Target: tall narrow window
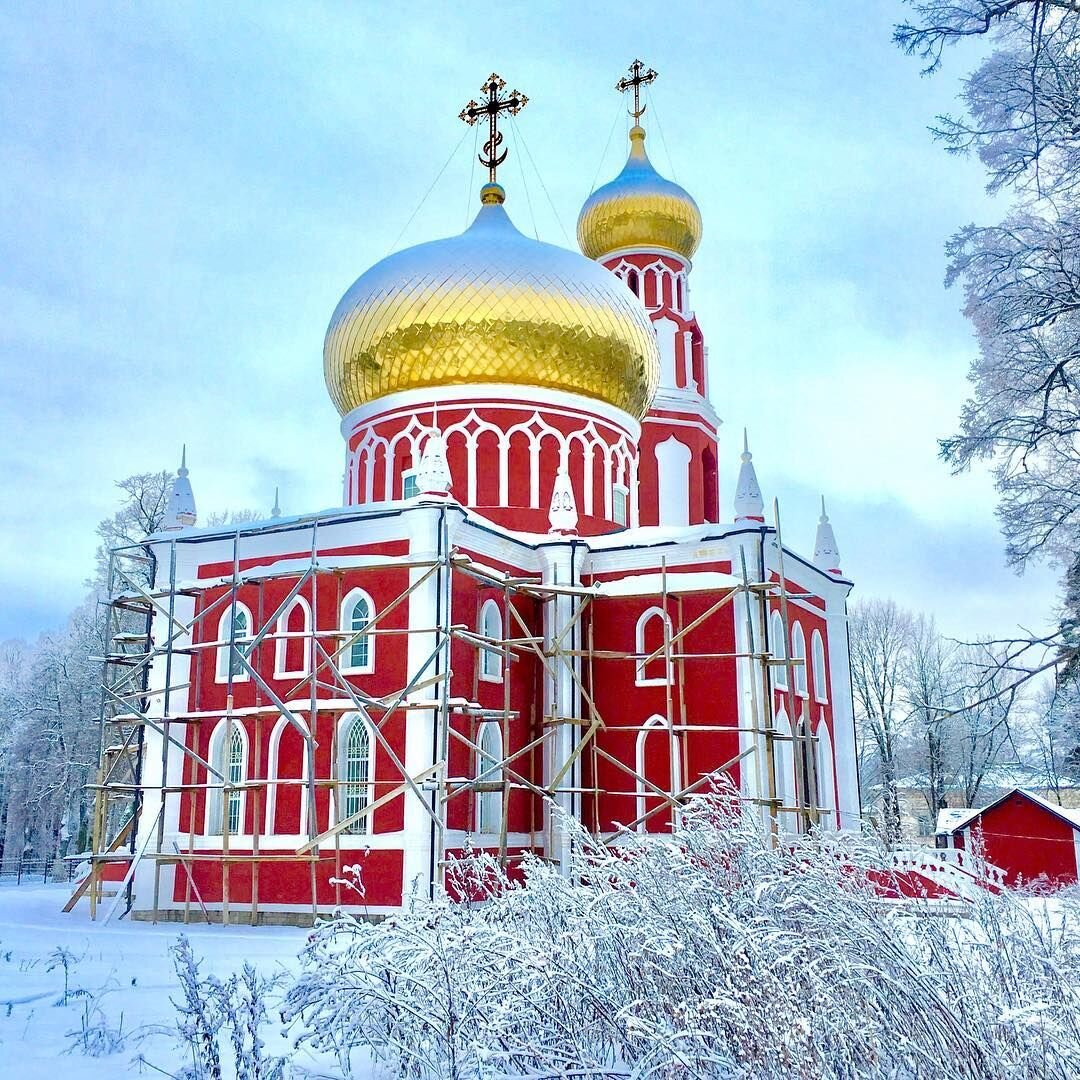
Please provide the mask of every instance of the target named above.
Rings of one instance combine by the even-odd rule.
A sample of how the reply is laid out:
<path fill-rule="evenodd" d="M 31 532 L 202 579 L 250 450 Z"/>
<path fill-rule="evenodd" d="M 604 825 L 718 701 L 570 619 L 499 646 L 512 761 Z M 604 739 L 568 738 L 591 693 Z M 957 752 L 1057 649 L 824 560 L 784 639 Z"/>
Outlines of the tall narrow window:
<path fill-rule="evenodd" d="M 412 499 L 419 495 L 419 485 L 416 470 L 410 469 L 403 473 L 402 488 L 402 495 L 403 499 Z"/>
<path fill-rule="evenodd" d="M 252 623 L 250 612 L 242 604 L 236 604 L 227 609 L 219 621 L 217 641 L 222 644 L 217 651 L 217 681 L 224 682 L 231 676 L 233 681 L 243 681 L 249 679 L 242 658 L 248 655 Z"/>
<path fill-rule="evenodd" d="M 227 780 L 232 785 L 239 785 L 243 779 L 243 742 L 239 731 L 234 728 L 228 744 L 227 767 Z M 227 821 L 229 834 L 240 833 L 242 821 L 242 790 L 232 790 L 228 792 L 227 809 Z"/>
<path fill-rule="evenodd" d="M 245 778 L 245 742 L 241 725 L 235 720 L 230 724 L 223 720 L 219 724 L 211 738 L 209 760 L 228 786 L 242 784 Z M 241 832 L 244 825 L 244 793 L 242 789 L 225 792 L 219 780 L 211 774 L 210 779 L 211 787 L 207 804 L 206 833 L 220 835 L 227 828 L 230 835 Z"/>
<path fill-rule="evenodd" d="M 817 747 L 818 805 L 821 812 L 819 820 L 822 829 L 831 830 L 836 828 L 836 818 L 835 777 L 833 755 L 830 733 L 823 712 L 817 728 Z"/>
<path fill-rule="evenodd" d="M 369 596 L 361 590 L 357 589 L 349 593 L 343 605 L 342 616 L 342 633 L 348 643 L 343 656 L 345 671 L 352 673 L 370 673 L 374 668 L 374 640 L 371 633 L 366 632 L 374 616 L 374 606 Z"/>
<path fill-rule="evenodd" d="M 366 808 L 371 803 L 371 755 L 370 736 L 363 718 L 357 714 L 347 716 L 341 732 L 341 755 L 339 795 L 340 803 L 339 820 L 346 820 Z M 366 815 L 348 826 L 345 831 L 350 834 L 367 834 L 371 815 Z"/>
<path fill-rule="evenodd" d="M 481 663 L 480 674 L 483 679 L 490 681 L 503 681 L 503 654 L 489 643 L 502 642 L 503 634 L 502 619 L 497 602 L 490 599 L 481 607 L 480 634 L 489 642 L 488 646 L 481 649 Z"/>
<path fill-rule="evenodd" d="M 804 632 L 800 623 L 795 621 L 792 628 L 792 660 L 797 661 L 793 666 L 794 690 L 803 697 L 807 695 L 806 645 Z"/>
<path fill-rule="evenodd" d="M 828 693 L 826 675 L 825 655 L 822 634 L 815 629 L 812 635 L 812 665 L 814 694 L 816 701 L 824 703 L 828 701 Z"/>
<path fill-rule="evenodd" d="M 617 525 L 624 526 L 628 524 L 628 489 L 620 484 L 613 487 L 613 520 Z"/>
<path fill-rule="evenodd" d="M 626 279 L 629 288 L 635 295 L 640 296 L 639 285 L 639 276 L 637 270 L 631 269 L 628 273 Z"/>
<path fill-rule="evenodd" d="M 488 785 L 501 785 L 487 790 L 478 790 L 476 794 L 476 832 L 490 834 L 500 832 L 502 824 L 501 762 L 503 755 L 502 735 L 499 726 L 495 721 L 481 724 L 478 732 L 477 745 L 480 751 L 478 755 L 476 779 Z"/>
<path fill-rule="evenodd" d="M 308 661 L 310 649 L 308 635 L 310 631 L 310 610 L 305 599 L 297 596 L 278 620 L 277 627 L 277 640 L 275 650 L 275 677 L 298 677 L 306 674 L 309 668 Z"/>
<path fill-rule="evenodd" d="M 779 612 L 773 611 L 770 621 L 770 647 L 774 661 L 787 660 L 786 637 L 784 631 L 783 621 Z M 772 668 L 773 674 L 773 684 L 776 689 L 786 690 L 788 686 L 786 663 L 774 663 Z"/>

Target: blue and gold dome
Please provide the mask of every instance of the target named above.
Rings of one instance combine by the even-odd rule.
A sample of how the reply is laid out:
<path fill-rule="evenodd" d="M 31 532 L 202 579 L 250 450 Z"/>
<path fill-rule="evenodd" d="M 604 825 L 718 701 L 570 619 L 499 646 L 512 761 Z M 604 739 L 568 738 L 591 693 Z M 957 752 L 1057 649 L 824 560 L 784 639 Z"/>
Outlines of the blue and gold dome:
<path fill-rule="evenodd" d="M 644 307 L 614 275 L 576 252 L 528 238 L 515 228 L 504 208 L 504 189 L 492 182 L 481 191 L 482 206 L 471 226 L 461 235 L 418 245 L 390 255 L 363 274 L 345 294 L 333 314 L 324 342 L 324 376 L 331 398 L 342 415 L 382 395 L 415 388 L 470 384 L 509 384 L 566 391 L 603 401 L 639 418 L 647 411 L 658 383 L 659 359 L 655 335 Z"/>

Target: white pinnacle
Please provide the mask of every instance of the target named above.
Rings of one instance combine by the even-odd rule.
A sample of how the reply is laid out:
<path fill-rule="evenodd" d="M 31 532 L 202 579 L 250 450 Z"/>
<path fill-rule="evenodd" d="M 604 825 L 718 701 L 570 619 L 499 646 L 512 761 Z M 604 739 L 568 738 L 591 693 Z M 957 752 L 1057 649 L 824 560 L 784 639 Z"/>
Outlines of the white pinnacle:
<path fill-rule="evenodd" d="M 567 534 L 576 532 L 578 520 L 578 513 L 572 484 L 565 468 L 559 468 L 555 478 L 549 511 L 550 532 Z"/>
<path fill-rule="evenodd" d="M 747 432 L 744 427 L 744 447 L 741 457 L 741 465 L 736 486 L 734 502 L 735 520 L 764 521 L 764 502 L 749 449 Z"/>
<path fill-rule="evenodd" d="M 275 490 L 275 495 L 274 504 L 271 513 L 271 518 L 277 518 L 281 516 L 281 509 L 279 503 L 279 489 L 276 485 Z"/>
<path fill-rule="evenodd" d="M 840 575 L 840 559 L 838 547 L 833 528 L 826 512 L 824 497 L 822 495 L 821 508 L 821 515 L 817 529 L 814 556 L 815 565 L 831 574 Z"/>
<path fill-rule="evenodd" d="M 189 472 L 186 466 L 186 443 L 183 448 L 181 464 L 172 483 L 161 528 L 165 531 L 173 531 L 195 525 L 197 519 L 195 503 L 191 486 L 188 478 Z"/>
<path fill-rule="evenodd" d="M 435 428 L 425 442 L 416 476 L 418 489 L 421 494 L 447 495 L 450 491 L 452 480 L 446 457 L 446 445 L 439 428 Z"/>

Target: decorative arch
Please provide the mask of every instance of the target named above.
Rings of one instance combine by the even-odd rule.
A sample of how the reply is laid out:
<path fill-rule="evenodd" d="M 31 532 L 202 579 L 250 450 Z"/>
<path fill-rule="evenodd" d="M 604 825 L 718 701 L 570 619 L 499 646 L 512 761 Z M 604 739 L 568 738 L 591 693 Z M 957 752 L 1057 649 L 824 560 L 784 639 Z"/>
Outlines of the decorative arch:
<path fill-rule="evenodd" d="M 249 756 L 248 737 L 244 725 L 234 719 L 231 723 L 225 718 L 219 721 L 210 738 L 208 760 L 230 785 L 242 784 L 246 780 Z M 245 790 L 229 791 L 227 799 L 218 779 L 212 776 L 208 778 L 213 785 L 209 790 L 206 806 L 204 832 L 208 835 L 222 835 L 227 824 L 230 835 L 242 834 L 245 826 L 245 814 L 246 794 Z"/>
<path fill-rule="evenodd" d="M 834 757 L 829 729 L 822 709 L 817 727 L 816 756 L 818 787 L 818 805 L 821 810 L 820 821 L 821 828 L 827 830 L 835 830 L 837 826 L 836 811 L 835 776 Z"/>
<path fill-rule="evenodd" d="M 307 675 L 310 669 L 311 608 L 303 596 L 297 596 L 279 618 L 276 625 L 275 660 L 275 678 L 301 677 Z M 291 635 L 304 634 L 300 639 Z"/>
<path fill-rule="evenodd" d="M 637 832 L 657 831 L 649 828 L 649 822 L 640 820 L 649 812 L 648 799 L 656 800 L 658 796 L 651 790 L 650 785 L 672 795 L 676 793 L 672 788 L 672 773 L 676 777 L 682 777 L 680 748 L 677 741 L 669 737 L 670 729 L 666 718 L 655 713 L 643 725 L 636 739 L 635 754 L 635 783 Z M 664 739 L 660 754 L 648 754 L 647 740 L 654 734 L 658 734 Z M 674 763 L 670 757 L 670 753 L 674 753 Z"/>
<path fill-rule="evenodd" d="M 364 632 L 376 615 L 375 605 L 370 595 L 362 589 L 354 588 L 344 598 L 341 610 L 340 632 L 344 640 L 348 642 L 341 656 L 341 669 L 344 673 L 357 674 L 368 674 L 374 671 L 375 657 L 375 635 Z"/>
<path fill-rule="evenodd" d="M 481 607 L 479 623 L 479 634 L 491 641 L 502 641 L 504 635 L 502 615 L 497 601 L 489 598 Z M 480 665 L 479 676 L 481 680 L 493 682 L 502 682 L 504 677 L 503 668 L 503 653 L 490 648 L 480 648 Z"/>
<path fill-rule="evenodd" d="M 247 681 L 249 676 L 240 659 L 241 655 L 247 658 L 248 652 L 244 645 L 253 639 L 253 621 L 251 612 L 243 603 L 235 602 L 223 612 L 218 622 L 216 639 L 221 645 L 216 651 L 216 682 L 223 683 L 228 681 L 231 673 L 233 682 Z"/>
<path fill-rule="evenodd" d="M 787 660 L 786 636 L 784 630 L 783 622 L 779 611 L 773 610 L 770 619 L 770 645 L 774 660 Z M 786 664 L 773 664 L 773 684 L 775 690 L 788 690 L 787 668 Z"/>
<path fill-rule="evenodd" d="M 477 756 L 476 780 L 488 783 L 502 783 L 501 763 L 504 757 L 502 733 L 497 721 L 487 721 L 479 725 L 476 744 L 480 752 Z M 497 790 L 477 791 L 475 809 L 476 834 L 496 834 L 502 831 L 502 788 Z"/>
<path fill-rule="evenodd" d="M 828 687 L 826 673 L 825 654 L 822 636 L 819 630 L 815 629 L 812 634 L 811 645 L 813 685 L 815 701 L 826 704 L 828 700 Z"/>
<path fill-rule="evenodd" d="M 308 775 L 308 765 L 303 738 L 286 717 L 280 717 L 272 730 L 268 744 L 267 767 L 267 789 L 264 830 L 266 834 L 303 835 L 307 832 L 308 804 L 306 782 Z M 294 780 L 301 779 L 302 785 L 289 785 L 298 795 L 294 822 L 296 826 L 295 831 L 287 826 L 278 829 L 279 790 L 280 784 L 271 782 L 282 779 Z M 295 737 L 300 743 L 300 765 L 299 776 L 283 775 L 281 761 L 281 745 L 285 737 Z"/>
<path fill-rule="evenodd" d="M 660 525 L 684 526 L 689 524 L 690 481 L 690 465 L 692 454 L 688 446 L 673 435 L 655 446 L 658 481 L 658 512 Z"/>
<path fill-rule="evenodd" d="M 352 712 L 344 715 L 339 723 L 337 745 L 338 750 L 336 816 L 338 822 L 344 821 L 368 807 L 373 800 L 374 775 L 371 733 L 366 720 L 360 713 Z M 350 824 L 342 833 L 349 835 L 364 835 L 372 831 L 373 812 Z"/>
<path fill-rule="evenodd" d="M 795 692 L 804 697 L 808 694 L 807 686 L 806 647 L 805 635 L 800 622 L 796 619 L 792 626 L 792 649 L 791 656 L 792 660 L 802 662 L 793 665 L 793 675 Z"/>
<path fill-rule="evenodd" d="M 793 730 L 786 710 L 781 707 L 774 719 L 774 732 L 781 737 L 775 740 L 773 757 L 775 770 L 776 796 L 781 806 L 786 807 L 795 806 L 796 788 L 794 746 L 792 739 Z M 797 814 L 791 811 L 783 811 L 778 814 L 777 820 L 778 828 L 782 831 L 795 831 L 797 827 Z"/>
<path fill-rule="evenodd" d="M 650 655 L 663 646 L 672 637 L 672 629 L 670 617 L 662 608 L 654 606 L 646 609 L 638 619 L 635 630 L 635 651 L 638 655 L 636 663 L 636 684 L 640 686 L 657 685 L 667 685 L 672 681 L 673 665 L 663 655 L 647 660 Z"/>

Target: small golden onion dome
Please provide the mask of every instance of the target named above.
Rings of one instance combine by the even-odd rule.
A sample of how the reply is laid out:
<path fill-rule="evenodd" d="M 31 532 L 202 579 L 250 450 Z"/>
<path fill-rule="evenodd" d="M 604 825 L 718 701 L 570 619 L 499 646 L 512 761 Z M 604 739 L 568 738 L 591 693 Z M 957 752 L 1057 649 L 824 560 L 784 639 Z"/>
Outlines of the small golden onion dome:
<path fill-rule="evenodd" d="M 494 383 L 563 390 L 607 402 L 637 417 L 645 415 L 660 376 L 656 338 L 644 306 L 613 274 L 575 252 L 522 236 L 505 212 L 503 188 L 490 183 L 481 190 L 481 208 L 470 228 L 458 236 L 426 243 L 394 253 L 364 273 L 345 294 L 332 316 L 324 343 L 324 380 L 341 416 L 367 402 L 393 392 L 426 387 Z"/>
<path fill-rule="evenodd" d="M 577 235 L 580 249 L 589 259 L 599 259 L 615 251 L 645 249 L 668 250 L 689 261 L 699 245 L 702 234 L 702 220 L 696 202 L 681 186 L 660 176 L 653 167 L 645 151 L 645 130 L 638 125 L 630 129 L 631 148 L 626 164 L 618 176 L 594 192 L 585 203 L 578 218 Z"/>

